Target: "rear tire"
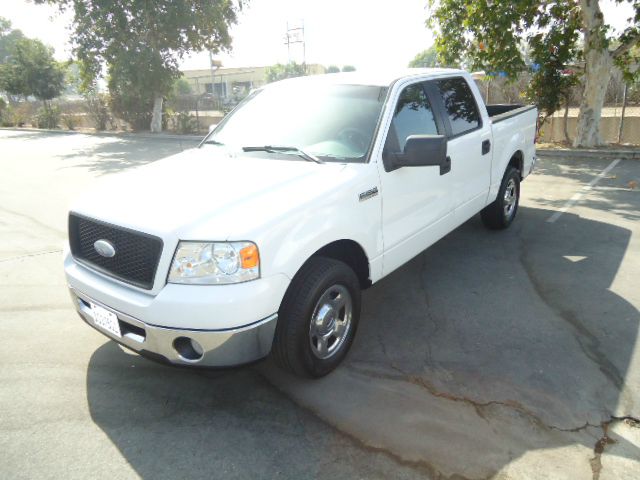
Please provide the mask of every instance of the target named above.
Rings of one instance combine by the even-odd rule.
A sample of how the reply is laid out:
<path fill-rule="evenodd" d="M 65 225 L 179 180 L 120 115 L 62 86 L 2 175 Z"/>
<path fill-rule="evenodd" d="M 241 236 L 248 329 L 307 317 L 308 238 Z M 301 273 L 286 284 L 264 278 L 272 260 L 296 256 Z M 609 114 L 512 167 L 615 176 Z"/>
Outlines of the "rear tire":
<path fill-rule="evenodd" d="M 484 224 L 487 228 L 496 230 L 505 229 L 509 227 L 515 218 L 518 210 L 520 194 L 520 171 L 513 167 L 508 167 L 500 186 L 496 200 L 481 211 L 481 218 Z"/>
<path fill-rule="evenodd" d="M 342 262 L 327 257 L 312 257 L 295 276 L 285 295 L 280 308 L 272 352 L 272 355 L 279 366 L 299 376 L 316 378 L 324 376 L 337 367 L 347 354 L 356 332 L 360 314 L 361 294 L 358 278 L 351 268 Z"/>

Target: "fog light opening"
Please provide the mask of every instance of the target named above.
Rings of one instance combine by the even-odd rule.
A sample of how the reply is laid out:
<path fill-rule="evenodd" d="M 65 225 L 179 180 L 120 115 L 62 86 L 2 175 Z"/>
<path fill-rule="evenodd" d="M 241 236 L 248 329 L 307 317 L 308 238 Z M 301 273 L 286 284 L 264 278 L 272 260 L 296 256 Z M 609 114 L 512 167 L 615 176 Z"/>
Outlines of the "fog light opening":
<path fill-rule="evenodd" d="M 204 351 L 201 345 L 196 341 L 190 338 L 186 337 L 178 337 L 173 341 L 173 346 L 176 351 L 181 358 L 187 361 L 194 362 L 201 360 L 204 354 Z"/>

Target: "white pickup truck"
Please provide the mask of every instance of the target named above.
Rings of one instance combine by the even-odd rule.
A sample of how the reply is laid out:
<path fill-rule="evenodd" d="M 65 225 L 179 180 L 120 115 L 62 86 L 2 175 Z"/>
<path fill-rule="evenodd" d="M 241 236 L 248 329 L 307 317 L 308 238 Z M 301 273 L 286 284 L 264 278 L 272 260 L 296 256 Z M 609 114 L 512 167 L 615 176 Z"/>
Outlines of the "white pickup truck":
<path fill-rule="evenodd" d="M 173 364 L 215 367 L 248 363 L 272 355 L 280 366 L 307 378 L 325 375 L 338 365 L 350 349 L 360 318 L 361 291 L 389 274 L 480 211 L 484 223 L 495 230 L 508 227 L 517 213 L 521 182 L 534 167 L 537 110 L 533 106 L 511 105 L 485 106 L 471 75 L 463 71 L 450 69 L 414 69 L 395 74 L 331 74 L 284 80 L 255 90 L 212 131 L 198 147 L 126 173 L 114 175 L 79 199 L 69 213 L 69 248 L 63 260 L 71 296 L 80 316 L 104 335 L 145 356 Z"/>

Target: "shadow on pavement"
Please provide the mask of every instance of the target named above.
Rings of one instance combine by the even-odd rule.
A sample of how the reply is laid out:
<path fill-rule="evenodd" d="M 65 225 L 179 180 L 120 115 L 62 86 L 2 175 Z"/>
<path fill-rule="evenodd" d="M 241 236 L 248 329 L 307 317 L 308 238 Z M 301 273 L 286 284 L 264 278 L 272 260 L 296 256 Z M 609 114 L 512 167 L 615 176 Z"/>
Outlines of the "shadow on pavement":
<path fill-rule="evenodd" d="M 59 158 L 73 160 L 84 159 L 87 161 L 65 168 L 85 168 L 100 175 L 120 172 L 143 165 L 197 146 L 197 142 L 189 141 L 137 138 L 126 139 L 109 137 L 101 137 L 106 140 L 98 144 L 94 142 L 86 147 L 72 153 L 61 155 Z"/>
<path fill-rule="evenodd" d="M 580 206 L 588 208 L 612 212 L 630 221 L 640 221 L 640 182 L 638 162 L 633 160 L 619 162 L 610 173 L 599 180 L 597 186 L 589 191 L 589 195 L 580 199 Z M 580 160 L 576 160 L 564 162 L 555 162 L 545 159 L 537 163 L 535 173 L 547 177 L 557 177 L 562 180 L 569 179 L 576 180 L 582 185 L 587 185 L 612 161 Z M 530 198 L 538 204 L 558 209 L 565 205 L 567 199 L 550 199 L 543 195 Z"/>
<path fill-rule="evenodd" d="M 92 420 L 101 428 L 141 478 L 152 479 L 198 478 L 211 479 L 333 478 L 346 479 L 361 477 L 410 479 L 415 477 L 415 470 L 395 463 L 382 453 L 372 453 L 362 449 L 311 414 L 301 409 L 274 388 L 260 375 L 248 367 L 217 371 L 176 368 L 156 364 L 137 355 L 125 352 L 113 342 L 103 344 L 92 356 L 87 373 L 87 399 Z"/>
<path fill-rule="evenodd" d="M 556 224 L 544 223 L 553 211 L 521 207 L 518 221 L 507 232 L 488 232 L 474 218 L 365 293 L 360 327 L 354 347 L 343 367 L 318 382 L 303 381 L 278 372 L 268 364 L 255 368 L 205 374 L 153 365 L 140 357 L 127 355 L 108 342 L 93 354 L 87 373 L 87 394 L 91 416 L 142 478 L 187 476 L 230 477 L 327 477 L 327 469 L 341 465 L 340 476 L 367 477 L 367 472 L 342 455 L 341 436 L 321 434 L 326 425 L 315 419 L 303 422 L 294 403 L 268 387 L 256 371 L 260 371 L 299 404 L 304 405 L 336 428 L 375 450 L 406 461 L 428 475 L 459 473 L 473 478 L 495 473 L 529 451 L 581 444 L 592 450 L 602 432 L 600 425 L 615 416 L 638 415 L 640 381 L 626 377 L 633 358 L 640 317 L 638 309 L 610 289 L 629 245 L 630 230 L 566 213 Z M 637 459 L 639 450 L 630 443 L 620 450 Z"/>

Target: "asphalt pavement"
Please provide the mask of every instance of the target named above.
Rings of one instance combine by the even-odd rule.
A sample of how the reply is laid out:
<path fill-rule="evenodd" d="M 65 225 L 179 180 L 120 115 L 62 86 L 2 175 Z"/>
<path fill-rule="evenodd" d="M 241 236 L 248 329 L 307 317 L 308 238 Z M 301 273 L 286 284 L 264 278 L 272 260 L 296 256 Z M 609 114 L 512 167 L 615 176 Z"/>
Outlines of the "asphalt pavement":
<path fill-rule="evenodd" d="M 122 349 L 84 324 L 73 310 L 65 286 L 61 262 L 69 201 L 99 178 L 151 162 L 192 146 L 191 142 L 148 138 L 53 134 L 0 130 L 0 478 L 355 478 L 640 479 L 640 347 L 637 333 L 640 321 L 640 160 L 625 160 L 544 158 L 522 186 L 523 196 L 516 223 L 506 232 L 487 232 L 476 217 L 364 293 L 362 318 L 356 340 L 344 366 L 320 381 L 303 381 L 279 371 L 269 360 L 246 368 L 218 371 L 195 371 L 158 365 Z"/>

